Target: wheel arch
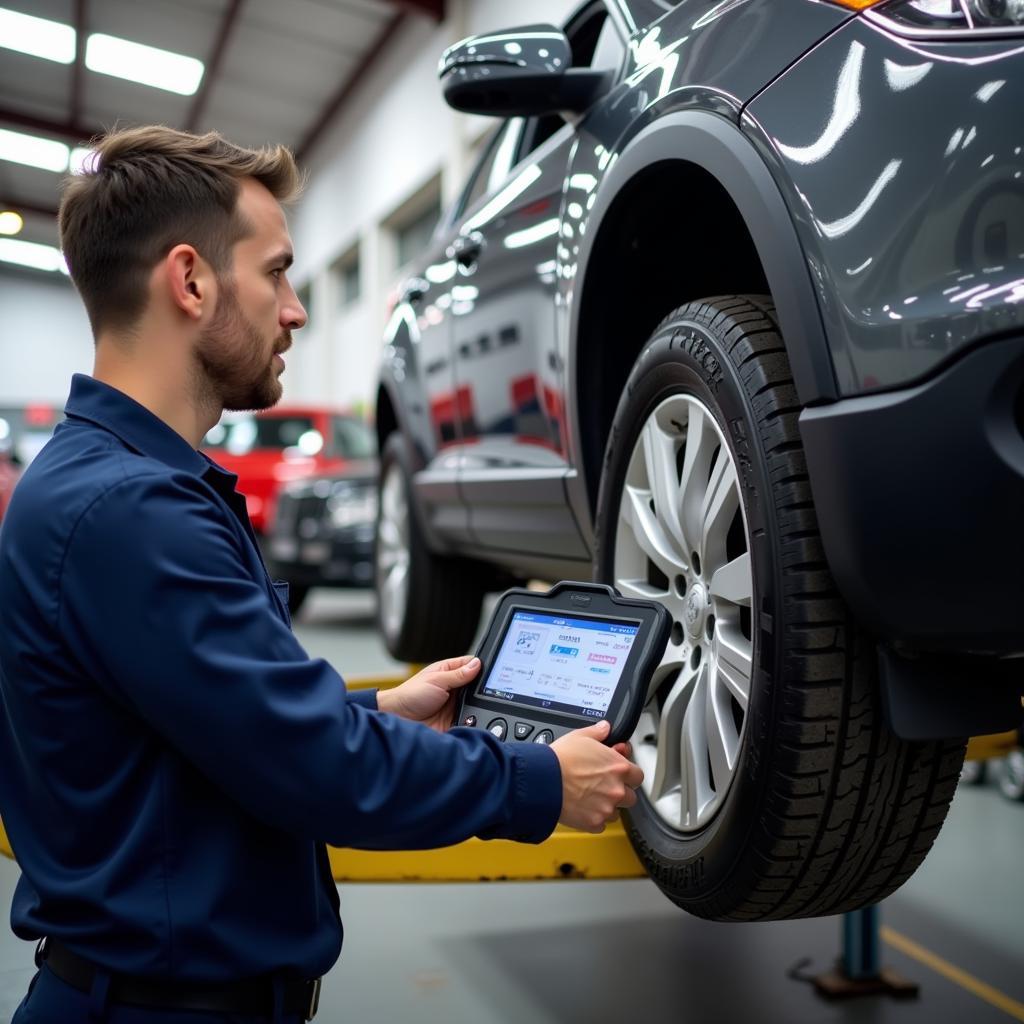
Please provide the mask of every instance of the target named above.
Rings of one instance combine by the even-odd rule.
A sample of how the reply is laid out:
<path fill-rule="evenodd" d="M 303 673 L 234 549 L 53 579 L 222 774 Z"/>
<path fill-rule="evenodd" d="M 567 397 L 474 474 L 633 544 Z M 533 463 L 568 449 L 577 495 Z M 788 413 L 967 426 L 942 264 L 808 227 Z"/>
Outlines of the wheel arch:
<path fill-rule="evenodd" d="M 567 384 L 576 446 L 575 460 L 583 479 L 591 522 L 595 508 L 603 453 L 623 382 L 644 343 L 661 318 L 685 301 L 718 294 L 770 292 L 775 304 L 800 400 L 804 405 L 836 398 L 836 385 L 810 271 L 784 200 L 761 156 L 736 124 L 706 111 L 683 111 L 666 115 L 639 132 L 620 152 L 603 180 L 578 255 L 579 300 L 571 306 Z M 688 236 L 677 229 L 695 226 L 704 228 Z M 725 223 L 724 230 L 711 232 L 708 226 Z M 623 259 L 623 245 L 630 246 L 629 259 Z M 647 314 L 636 318 L 637 307 Z"/>

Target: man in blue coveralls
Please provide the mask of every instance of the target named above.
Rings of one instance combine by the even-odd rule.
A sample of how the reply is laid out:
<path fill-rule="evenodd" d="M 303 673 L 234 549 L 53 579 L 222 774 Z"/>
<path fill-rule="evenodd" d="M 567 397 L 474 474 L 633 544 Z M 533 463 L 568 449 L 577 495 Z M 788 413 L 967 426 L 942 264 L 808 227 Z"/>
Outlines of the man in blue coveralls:
<path fill-rule="evenodd" d="M 74 377 L 64 421 L 17 487 L 0 537 L 0 811 L 23 872 L 12 905 L 12 926 L 18 937 L 41 941 L 36 974 L 15 1023 L 193 1024 L 311 1020 L 320 978 L 338 958 L 343 934 L 325 844 L 378 849 L 434 848 L 479 835 L 539 843 L 560 822 L 595 833 L 634 799 L 642 774 L 620 748 L 603 746 L 607 722 L 576 731 L 548 746 L 500 743 L 485 730 L 450 729 L 454 690 L 474 678 L 480 663 L 463 656 L 432 665 L 390 692 L 349 694 L 333 667 L 306 654 L 290 630 L 286 599 L 267 578 L 234 478 L 196 450 L 224 409 L 266 409 L 281 398 L 282 355 L 307 317 L 286 275 L 293 256 L 282 205 L 297 192 L 298 173 L 287 149 L 244 150 L 221 139 L 153 127 L 113 133 L 98 145 L 92 167 L 66 184 L 60 214 L 62 246 L 97 340 L 94 375 Z"/>

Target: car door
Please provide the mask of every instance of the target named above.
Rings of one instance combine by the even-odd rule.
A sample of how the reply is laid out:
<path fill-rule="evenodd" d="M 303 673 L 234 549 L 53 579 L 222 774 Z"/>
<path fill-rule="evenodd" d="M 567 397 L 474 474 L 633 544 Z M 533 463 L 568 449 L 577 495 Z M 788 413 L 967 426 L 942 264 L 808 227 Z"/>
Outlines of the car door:
<path fill-rule="evenodd" d="M 562 232 L 573 230 L 561 216 L 566 172 L 577 137 L 576 127 L 555 115 L 528 120 L 523 127 L 515 165 L 504 179 L 467 206 L 460 218 L 449 252 L 457 267 L 458 284 L 453 287 L 451 313 L 455 386 L 460 396 L 459 486 L 468 507 L 471 538 L 479 547 L 583 561 L 590 557 L 567 501 L 564 483 L 567 467 L 562 404 L 562 365 L 556 348 L 556 301 Z M 585 7 L 566 28 L 574 53 L 574 66 L 621 67 L 625 53 L 623 33 L 602 2 Z"/>
<path fill-rule="evenodd" d="M 417 461 L 423 465 L 413 480 L 418 503 L 434 536 L 461 546 L 471 542 L 468 510 L 460 495 L 457 479 L 462 439 L 461 411 L 468 399 L 467 391 L 456 382 L 453 366 L 453 312 L 464 299 L 456 258 L 447 253 L 458 233 L 452 221 L 496 180 L 505 178 L 514 159 L 523 125 L 522 119 L 511 119 L 491 132 L 454 210 L 444 218 L 416 273 L 407 279 L 385 335 L 385 356 L 390 364 L 395 387 L 404 395 L 405 429 L 417 450 Z"/>

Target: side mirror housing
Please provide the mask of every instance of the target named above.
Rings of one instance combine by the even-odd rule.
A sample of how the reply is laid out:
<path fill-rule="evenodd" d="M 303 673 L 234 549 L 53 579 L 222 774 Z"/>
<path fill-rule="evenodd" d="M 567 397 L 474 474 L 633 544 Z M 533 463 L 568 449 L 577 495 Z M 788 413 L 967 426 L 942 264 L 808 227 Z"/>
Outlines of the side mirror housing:
<path fill-rule="evenodd" d="M 446 102 L 455 109 L 463 112 L 497 116 L 534 116 L 558 112 L 582 112 L 611 84 L 609 73 L 571 68 L 572 54 L 566 35 L 551 24 L 538 24 L 496 33 L 468 38 L 444 50 L 439 65 L 439 74 Z"/>

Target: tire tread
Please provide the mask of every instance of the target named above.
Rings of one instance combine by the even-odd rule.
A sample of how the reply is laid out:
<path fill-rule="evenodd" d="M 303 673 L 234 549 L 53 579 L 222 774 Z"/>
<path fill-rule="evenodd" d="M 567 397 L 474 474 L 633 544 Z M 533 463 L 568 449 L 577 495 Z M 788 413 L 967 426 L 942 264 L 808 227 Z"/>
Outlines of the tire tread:
<path fill-rule="evenodd" d="M 769 920 L 841 913 L 884 900 L 914 873 L 935 841 L 957 785 L 966 740 L 915 743 L 898 739 L 883 720 L 872 641 L 850 617 L 835 588 L 826 563 L 798 427 L 801 408 L 770 297 L 722 296 L 681 306 L 662 321 L 648 345 L 655 346 L 684 320 L 714 332 L 727 352 L 753 411 L 750 428 L 759 433 L 770 482 L 770 511 L 776 521 L 781 598 L 774 615 L 774 643 L 782 648 L 783 676 L 776 687 L 777 739 L 772 749 L 762 822 L 752 829 L 744 864 L 714 893 L 696 900 L 689 895 L 684 867 L 663 861 L 630 823 L 630 835 L 657 883 L 679 904 L 697 915 L 720 920 Z"/>

